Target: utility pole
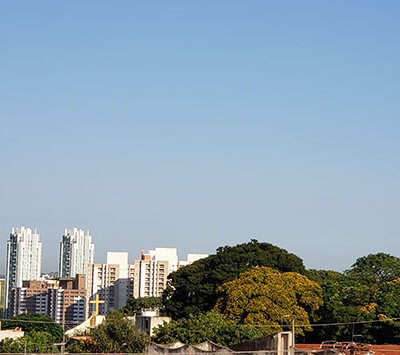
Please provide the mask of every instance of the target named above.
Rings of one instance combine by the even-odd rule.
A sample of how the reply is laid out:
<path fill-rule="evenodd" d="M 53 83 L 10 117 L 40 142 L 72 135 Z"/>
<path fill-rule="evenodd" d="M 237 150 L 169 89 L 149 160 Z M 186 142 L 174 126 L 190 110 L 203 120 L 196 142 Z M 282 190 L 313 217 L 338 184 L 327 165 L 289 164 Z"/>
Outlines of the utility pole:
<path fill-rule="evenodd" d="M 62 324 L 63 332 L 63 336 L 61 348 L 61 353 L 62 355 L 64 354 L 65 344 L 65 312 L 63 312 L 63 320 Z"/>
<path fill-rule="evenodd" d="M 292 324 L 292 339 L 293 355 L 295 352 L 295 320 L 293 317 Z"/>

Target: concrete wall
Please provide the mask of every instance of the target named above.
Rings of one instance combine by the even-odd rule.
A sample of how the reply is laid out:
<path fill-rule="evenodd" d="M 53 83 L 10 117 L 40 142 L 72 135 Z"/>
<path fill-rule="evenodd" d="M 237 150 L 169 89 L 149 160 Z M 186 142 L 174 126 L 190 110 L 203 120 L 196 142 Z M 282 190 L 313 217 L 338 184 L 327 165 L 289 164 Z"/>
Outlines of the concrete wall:
<path fill-rule="evenodd" d="M 1 341 L 7 338 L 13 339 L 17 339 L 23 337 L 24 335 L 24 331 L 17 330 L 11 329 L 13 330 L 0 330 L 0 341 Z"/>

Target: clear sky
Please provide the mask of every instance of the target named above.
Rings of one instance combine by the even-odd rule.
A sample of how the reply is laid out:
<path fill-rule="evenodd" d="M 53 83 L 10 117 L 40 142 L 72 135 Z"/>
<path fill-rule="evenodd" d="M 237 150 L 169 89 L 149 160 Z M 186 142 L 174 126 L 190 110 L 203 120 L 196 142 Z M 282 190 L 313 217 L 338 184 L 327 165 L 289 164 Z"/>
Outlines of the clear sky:
<path fill-rule="evenodd" d="M 244 242 L 252 238 L 273 243 L 301 256 L 308 267 L 345 269 L 359 256 L 380 250 L 400 256 L 400 121 L 400 40 L 400 1 L 214 1 L 9 1 L 0 1 L 0 260 L 5 260 L 5 244 L 12 226 L 25 225 L 38 228 L 44 244 L 43 271 L 57 270 L 58 244 L 65 227 L 89 228 L 94 236 L 97 262 L 105 261 L 105 251 L 128 251 L 132 260 L 142 249 L 176 245 L 183 257 L 186 252 L 212 252 L 219 246 Z"/>

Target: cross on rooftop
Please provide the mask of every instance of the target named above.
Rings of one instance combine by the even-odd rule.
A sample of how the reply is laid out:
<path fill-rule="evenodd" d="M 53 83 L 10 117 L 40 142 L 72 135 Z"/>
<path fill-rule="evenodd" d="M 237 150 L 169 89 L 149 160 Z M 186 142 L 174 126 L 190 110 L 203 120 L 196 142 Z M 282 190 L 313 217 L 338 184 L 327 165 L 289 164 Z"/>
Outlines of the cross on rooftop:
<path fill-rule="evenodd" d="M 94 300 L 90 300 L 91 305 L 92 304 L 95 304 L 95 311 L 91 314 L 94 316 L 98 316 L 99 314 L 99 304 L 104 304 L 105 302 L 104 300 L 100 300 L 98 294 L 96 294 L 96 296 Z"/>

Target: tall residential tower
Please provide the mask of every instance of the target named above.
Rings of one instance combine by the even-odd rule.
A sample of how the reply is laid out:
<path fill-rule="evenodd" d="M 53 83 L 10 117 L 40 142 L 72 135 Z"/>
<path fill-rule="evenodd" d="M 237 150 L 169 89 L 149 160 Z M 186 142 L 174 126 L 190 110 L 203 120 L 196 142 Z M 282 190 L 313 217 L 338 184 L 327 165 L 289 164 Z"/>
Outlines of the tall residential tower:
<path fill-rule="evenodd" d="M 22 287 L 23 281 L 38 280 L 41 275 L 41 267 L 42 245 L 39 234 L 34 230 L 21 226 L 23 227 L 12 228 L 10 238 L 7 242 L 6 267 L 6 281 L 5 304 L 8 309 L 12 289 L 15 287 Z"/>
<path fill-rule="evenodd" d="M 74 228 L 69 229 L 65 229 L 60 246 L 59 271 L 59 277 L 74 277 L 78 274 L 86 274 L 88 264 L 94 264 L 94 245 L 92 242 L 92 238 L 88 231 L 85 233 L 82 229 Z"/>

